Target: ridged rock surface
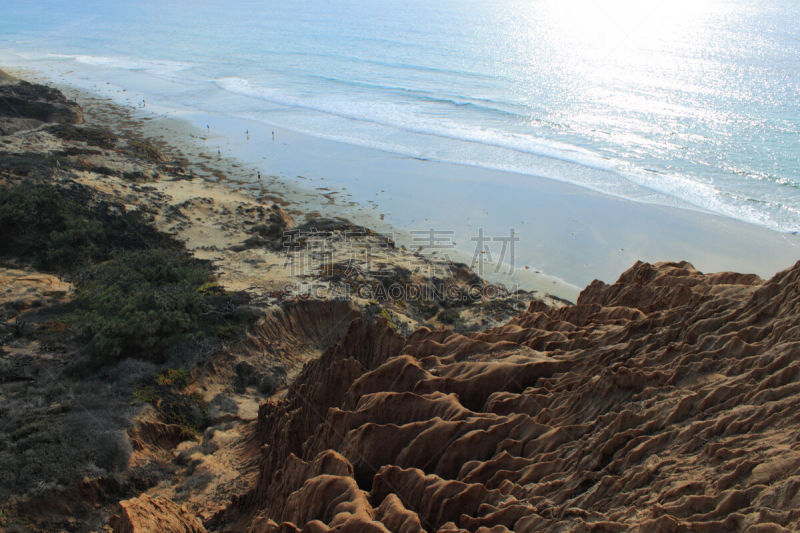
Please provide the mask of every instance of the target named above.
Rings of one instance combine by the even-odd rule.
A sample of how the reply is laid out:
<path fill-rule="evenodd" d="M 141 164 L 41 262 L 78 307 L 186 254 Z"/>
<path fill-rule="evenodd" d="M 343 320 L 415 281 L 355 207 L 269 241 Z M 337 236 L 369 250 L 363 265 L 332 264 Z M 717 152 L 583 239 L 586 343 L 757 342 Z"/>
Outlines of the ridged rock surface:
<path fill-rule="evenodd" d="M 468 336 L 422 328 L 405 341 L 383 321 L 371 326 L 356 320 L 343 340 L 304 368 L 283 403 L 263 405 L 259 417 L 259 438 L 264 443 L 260 485 L 218 517 L 216 527 L 254 532 L 416 531 L 639 531 L 643 532 L 716 531 L 778 532 L 800 530 L 800 263 L 765 283 L 755 276 L 729 273 L 703 275 L 686 263 L 636 264 L 611 286 L 595 281 L 582 293 L 576 305 L 555 309 L 537 303 L 505 326 Z"/>
<path fill-rule="evenodd" d="M 111 519 L 110 525 L 115 533 L 150 533 L 154 532 L 167 533 L 207 533 L 201 521 L 180 505 L 166 498 L 142 495 L 136 498 L 120 502 L 120 513 Z"/>

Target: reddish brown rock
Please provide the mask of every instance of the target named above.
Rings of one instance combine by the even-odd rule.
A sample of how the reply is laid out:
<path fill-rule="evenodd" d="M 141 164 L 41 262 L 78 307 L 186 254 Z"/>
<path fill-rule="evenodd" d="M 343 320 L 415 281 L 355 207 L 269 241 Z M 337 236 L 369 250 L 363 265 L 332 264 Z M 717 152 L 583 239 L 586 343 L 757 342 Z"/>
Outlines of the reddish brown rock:
<path fill-rule="evenodd" d="M 404 342 L 384 324 L 354 323 L 345 339 L 305 368 L 282 404 L 263 406 L 259 420 L 260 436 L 267 444 L 259 487 L 231 507 L 222 521 L 256 515 L 251 529 L 262 531 L 549 531 L 787 531 L 800 529 L 800 318 L 800 264 L 764 282 L 754 276 L 729 273 L 705 275 L 684 263 L 636 264 L 613 285 L 592 282 L 573 307 L 553 308 L 538 304 L 503 326 L 471 335 L 422 328 Z"/>
<path fill-rule="evenodd" d="M 205 533 L 206 530 L 201 522 L 191 513 L 183 507 L 168 499 L 161 497 L 150 497 L 146 495 L 142 495 L 136 498 L 120 502 L 120 513 L 112 518 L 109 524 L 115 533 L 151 533 L 157 531 L 161 533 Z"/>

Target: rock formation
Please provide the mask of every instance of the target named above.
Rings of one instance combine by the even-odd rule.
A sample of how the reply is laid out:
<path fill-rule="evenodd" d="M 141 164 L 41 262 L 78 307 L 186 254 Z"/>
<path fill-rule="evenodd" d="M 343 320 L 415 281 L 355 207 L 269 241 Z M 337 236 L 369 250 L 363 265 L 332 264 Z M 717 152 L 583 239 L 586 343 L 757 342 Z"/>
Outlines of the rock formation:
<path fill-rule="evenodd" d="M 0 71 L 0 131 L 0 135 L 6 135 L 22 129 L 30 128 L 43 123 L 52 122 L 74 124 L 83 122 L 83 111 L 75 102 L 68 101 L 61 92 L 55 89 L 41 85 L 15 80 L 6 74 Z"/>
<path fill-rule="evenodd" d="M 582 293 L 576 305 L 555 309 L 536 303 L 507 325 L 467 336 L 422 328 L 405 341 L 383 321 L 371 326 L 355 320 L 344 340 L 305 367 L 282 403 L 261 406 L 258 435 L 264 445 L 259 486 L 206 526 L 258 532 L 287 531 L 645 531 L 788 531 L 800 528 L 800 322 L 800 263 L 765 283 L 755 276 L 727 273 L 704 275 L 687 263 L 636 264 L 611 286 L 595 281 Z"/>
<path fill-rule="evenodd" d="M 113 517 L 110 522 L 111 527 L 118 533 L 131 533 L 143 531 L 156 531 L 164 533 L 206 533 L 206 530 L 198 519 L 190 514 L 186 509 L 165 498 L 153 498 L 143 495 L 136 498 L 120 502 L 121 513 Z"/>

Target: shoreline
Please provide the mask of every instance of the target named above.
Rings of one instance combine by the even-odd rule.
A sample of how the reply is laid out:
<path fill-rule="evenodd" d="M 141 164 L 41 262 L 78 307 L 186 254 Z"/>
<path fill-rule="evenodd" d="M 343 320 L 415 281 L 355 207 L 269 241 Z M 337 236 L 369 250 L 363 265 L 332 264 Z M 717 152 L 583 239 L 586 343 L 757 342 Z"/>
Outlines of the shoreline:
<path fill-rule="evenodd" d="M 52 86 L 91 111 L 109 106 L 101 120 L 116 121 L 122 127 L 129 127 L 135 122 L 143 134 L 175 147 L 225 176 L 225 180 L 233 192 L 241 191 L 256 195 L 263 187 L 282 196 L 297 213 L 320 213 L 326 216 L 343 217 L 360 226 L 364 226 L 388 236 L 400 245 L 412 251 L 419 248 L 419 238 L 411 233 L 419 228 L 407 228 L 386 220 L 377 203 L 366 197 L 362 190 L 362 197 L 354 201 L 353 188 L 321 175 L 315 178 L 303 175 L 302 171 L 292 173 L 288 168 L 277 172 L 267 164 L 260 165 L 258 160 L 267 158 L 253 153 L 239 152 L 228 136 L 220 133 L 217 121 L 204 120 L 204 117 L 175 116 L 127 107 L 111 99 L 96 95 L 82 89 L 54 82 L 53 80 L 34 71 L 11 69 L 8 71 L 21 78 Z M 548 272 L 517 268 L 510 277 L 504 267 L 499 275 L 494 275 L 488 270 L 481 276 L 493 283 L 509 286 L 510 291 L 518 289 L 550 294 L 574 302 L 582 288 Z M 423 250 L 423 255 L 469 265 L 474 254 L 462 248 L 452 247 L 445 250 Z M 301 143 L 311 141 L 313 150 L 318 139 L 276 127 L 264 129 L 263 123 L 246 121 L 254 129 L 261 127 L 263 137 L 273 128 L 281 140 L 288 138 Z M 197 125 L 203 122 L 216 124 L 208 132 Z M 264 181 L 260 185 L 256 179 L 260 171 Z M 216 151 L 218 147 L 227 148 L 219 156 Z M 248 129 L 246 126 L 239 129 L 243 132 Z"/>
<path fill-rule="evenodd" d="M 649 262 L 687 260 L 702 272 L 732 271 L 753 272 L 766 279 L 800 258 L 800 237 L 699 210 L 638 202 L 604 194 L 564 182 L 465 165 L 416 159 L 285 130 L 256 120 L 173 109 L 170 116 L 162 106 L 160 114 L 142 113 L 142 120 L 153 135 L 190 145 L 214 158 L 218 148 L 224 158 L 230 157 L 252 168 L 251 184 L 257 173 L 279 178 L 272 181 L 294 191 L 294 200 L 303 201 L 312 209 L 352 218 L 360 224 L 393 234 L 398 243 L 412 250 L 419 241 L 409 232 L 431 230 L 450 236 L 456 245 L 448 251 L 456 262 L 475 263 L 479 231 L 502 240 L 513 229 L 519 238 L 512 277 L 494 263 L 481 274 L 493 282 L 548 292 L 571 300 L 595 278 L 611 283 L 636 260 Z M 49 79 L 50 83 L 77 95 L 86 93 Z M 497 243 L 487 251 L 498 257 L 502 249 Z M 277 139 L 271 140 L 271 131 L 276 131 Z"/>
<path fill-rule="evenodd" d="M 474 258 L 474 245 L 470 245 L 480 229 L 495 237 L 505 236 L 512 227 L 521 239 L 517 247 L 516 275 L 535 285 L 526 269 L 543 272 L 550 280 L 560 280 L 577 293 L 594 279 L 613 283 L 635 260 L 650 262 L 687 260 L 702 272 L 737 271 L 754 272 L 766 280 L 800 258 L 800 235 L 780 232 L 724 216 L 698 210 L 631 201 L 555 180 L 458 164 L 417 159 L 288 131 L 281 133 L 289 140 L 277 150 L 266 140 L 260 144 L 230 142 L 237 131 L 250 131 L 253 139 L 266 137 L 271 125 L 250 120 L 218 117 L 214 128 L 229 142 L 225 145 L 235 157 L 256 166 L 263 160 L 263 170 L 278 174 L 286 182 L 301 176 L 305 184 L 318 187 L 336 185 L 363 209 L 368 205 L 376 221 L 381 214 L 394 227 L 407 231 L 431 228 L 453 231 L 461 257 Z M 187 117 L 195 126 L 211 119 L 209 115 L 199 114 Z M 207 145 L 214 150 L 218 141 L 208 139 Z M 749 245 L 753 248 L 743 255 L 741 247 Z"/>
<path fill-rule="evenodd" d="M 151 110 L 130 108 L 131 116 L 141 121 L 148 134 L 176 143 L 211 162 L 221 159 L 241 177 L 237 184 L 243 188 L 256 187 L 258 172 L 307 210 L 342 216 L 383 233 L 390 233 L 398 243 L 412 250 L 419 247 L 423 231 L 434 231 L 454 243 L 446 250 L 433 251 L 472 266 L 490 282 L 550 293 L 571 300 L 595 278 L 611 283 L 636 260 L 649 262 L 687 260 L 702 272 L 734 271 L 753 272 L 766 279 L 800 258 L 800 237 L 701 210 L 638 202 L 600 193 L 566 182 L 459 164 L 417 159 L 286 130 L 261 121 L 165 107 L 148 101 Z M 512 231 L 519 238 L 512 267 L 497 264 L 502 251 L 500 242 L 489 242 L 483 257 L 477 253 L 479 234 L 503 241 Z M 106 100 L 41 73 L 15 69 L 61 89 L 75 99 Z M 480 259 L 491 256 L 492 261 L 483 266 Z M 128 110 L 123 103 L 107 100 Z"/>
<path fill-rule="evenodd" d="M 372 280 L 385 268 L 407 270 L 413 279 L 450 281 L 467 288 L 476 282 L 492 289 L 492 296 L 480 296 L 485 302 L 496 298 L 514 300 L 537 299 L 555 305 L 570 303 L 577 298 L 580 288 L 540 273 L 523 276 L 476 276 L 466 263 L 470 259 L 453 248 L 442 253 L 426 251 L 410 246 L 411 233 L 396 229 L 373 209 L 352 201 L 342 202 L 334 198 L 339 191 L 306 183 L 292 183 L 278 176 L 263 173 L 261 182 L 257 181 L 258 167 L 232 155 L 209 154 L 206 143 L 214 141 L 216 134 L 202 131 L 185 119 L 140 112 L 82 90 L 59 85 L 20 69 L 8 69 L 11 76 L 54 88 L 83 109 L 84 126 L 106 129 L 127 140 L 138 139 L 163 152 L 163 156 L 152 170 L 153 174 L 139 185 L 125 177 L 132 162 L 105 160 L 99 154 L 77 159 L 83 170 L 78 182 L 124 202 L 127 209 L 155 214 L 155 223 L 162 230 L 183 240 L 189 251 L 199 258 L 213 262 L 220 270 L 223 285 L 233 290 L 280 291 L 300 297 L 336 298 L 340 296 L 353 297 L 363 303 L 370 299 L 337 287 L 343 281 L 322 272 L 333 262 L 342 261 L 360 265 L 366 278 Z M 341 233 L 340 243 L 327 260 L 316 257 L 314 248 L 286 248 L 286 242 L 297 230 L 319 235 L 324 242 Z M 254 210 L 263 218 L 265 209 L 278 211 L 285 231 L 277 242 L 267 243 L 252 236 L 259 229 L 250 212 Z M 303 255 L 305 273 L 287 269 L 286 256 Z M 379 250 L 365 256 L 357 253 L 364 241 L 377 241 Z M 44 141 L 44 150 L 54 150 L 49 141 Z M 438 289 L 432 293 L 437 299 L 445 293 Z M 348 240 L 348 232 L 353 230 L 357 232 Z M 420 319 L 408 316 L 411 324 Z M 96 166 L 100 161 L 112 167 Z M 142 162 L 133 162 L 133 170 Z"/>

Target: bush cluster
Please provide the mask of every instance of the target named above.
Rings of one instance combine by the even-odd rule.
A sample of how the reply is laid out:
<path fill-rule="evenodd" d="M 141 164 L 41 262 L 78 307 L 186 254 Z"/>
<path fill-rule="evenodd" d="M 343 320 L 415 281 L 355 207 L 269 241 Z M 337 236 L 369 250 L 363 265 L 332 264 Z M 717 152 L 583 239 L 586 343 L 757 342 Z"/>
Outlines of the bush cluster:
<path fill-rule="evenodd" d="M 95 364 L 111 363 L 127 357 L 134 357 L 159 363 L 164 362 L 171 349 L 192 340 L 239 331 L 242 325 L 234 315 L 232 299 L 214 283 L 213 271 L 208 263 L 194 259 L 178 241 L 154 228 L 137 212 L 128 212 L 122 206 L 97 199 L 92 190 L 74 183 L 63 186 L 25 183 L 0 189 L 0 257 L 14 257 L 30 263 L 36 268 L 65 275 L 74 282 L 75 294 L 70 317 L 87 354 Z"/>
<path fill-rule="evenodd" d="M 89 189 L 76 184 L 60 187 L 49 184 L 24 183 L 11 187 L 0 187 L 0 256 L 13 256 L 28 261 L 38 269 L 65 274 L 107 259 L 117 250 L 139 250 L 151 248 L 178 248 L 179 244 L 147 223 L 139 212 L 129 212 L 120 206 L 97 200 Z"/>
<path fill-rule="evenodd" d="M 166 423 L 176 424 L 195 432 L 201 430 L 208 425 L 208 414 L 207 405 L 200 394 L 196 392 L 188 392 L 184 390 L 189 380 L 189 373 L 183 368 L 177 369 L 167 369 L 155 375 L 151 384 L 135 389 L 133 396 L 136 401 L 152 404 Z"/>
<path fill-rule="evenodd" d="M 73 317 L 86 343 L 84 350 L 97 362 L 111 362 L 127 357 L 136 357 L 157 362 L 163 362 L 170 348 L 180 343 L 201 337 L 205 328 L 217 321 L 218 316 L 203 289 L 211 279 L 211 272 L 206 264 L 191 258 L 185 251 L 164 249 L 151 249 L 119 252 L 109 260 L 89 268 L 77 278 Z"/>

